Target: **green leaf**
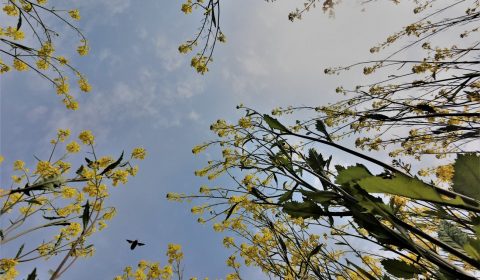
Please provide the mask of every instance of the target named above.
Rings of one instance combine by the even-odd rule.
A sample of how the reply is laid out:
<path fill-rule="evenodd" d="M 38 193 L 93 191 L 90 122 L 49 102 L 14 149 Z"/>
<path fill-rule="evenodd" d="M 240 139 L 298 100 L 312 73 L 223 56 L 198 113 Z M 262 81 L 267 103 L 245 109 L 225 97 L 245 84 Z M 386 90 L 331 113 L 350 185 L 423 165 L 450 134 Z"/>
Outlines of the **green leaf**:
<path fill-rule="evenodd" d="M 358 181 L 358 184 L 361 188 L 370 193 L 385 193 L 395 195 L 403 196 L 408 198 L 427 201 L 439 203 L 445 205 L 454 206 L 463 206 L 480 210 L 479 204 L 474 201 L 470 201 L 467 203 L 458 195 L 452 197 L 451 193 L 440 194 L 438 190 L 431 186 L 426 184 L 418 179 L 409 177 L 405 175 L 397 173 L 393 178 L 384 178 L 380 176 L 372 176 L 364 178 Z"/>
<path fill-rule="evenodd" d="M 309 191 L 301 190 L 300 192 L 306 197 L 311 200 L 318 203 L 324 203 L 336 199 L 340 197 L 337 193 L 330 191 Z"/>
<path fill-rule="evenodd" d="M 58 222 L 51 224 L 46 227 L 51 226 L 67 226 L 71 224 L 70 222 Z"/>
<path fill-rule="evenodd" d="M 307 218 L 313 218 L 318 219 L 323 213 L 323 211 L 318 205 L 311 201 L 306 201 L 302 202 L 288 202 L 284 203 L 283 207 L 283 211 L 289 215 L 295 218 L 300 218 L 298 217 Z"/>
<path fill-rule="evenodd" d="M 26 280 L 35 280 L 37 279 L 36 268 L 34 268 L 34 270 L 28 275 Z"/>
<path fill-rule="evenodd" d="M 391 120 L 391 118 L 385 115 L 381 114 L 368 114 L 363 117 L 366 118 L 376 120 L 382 121 Z"/>
<path fill-rule="evenodd" d="M 291 200 L 293 195 L 294 190 L 293 189 L 288 191 L 287 191 L 279 198 L 278 203 L 282 203 L 286 201 Z"/>
<path fill-rule="evenodd" d="M 275 129 L 279 130 L 283 132 L 289 132 L 289 130 L 276 119 L 269 116 L 270 115 L 265 114 L 264 113 L 263 118 L 268 125 L 271 129 Z"/>
<path fill-rule="evenodd" d="M 415 277 L 416 274 L 418 274 L 422 273 L 422 271 L 413 265 L 400 260 L 394 259 L 385 259 L 381 261 L 382 265 L 388 273 L 396 277 L 409 279 Z"/>
<path fill-rule="evenodd" d="M 22 244 L 17 253 L 14 259 L 18 259 L 20 256 L 24 248 L 25 244 Z"/>
<path fill-rule="evenodd" d="M 287 247 L 285 243 L 281 237 L 279 235 L 278 237 L 278 241 L 281 247 L 282 250 L 286 255 L 287 251 Z"/>
<path fill-rule="evenodd" d="M 463 248 L 467 254 L 473 258 L 478 261 L 480 261 L 480 240 L 471 238 L 468 238 L 468 242 L 463 246 Z"/>
<path fill-rule="evenodd" d="M 83 170 L 84 170 L 84 166 L 82 164 L 76 171 L 75 173 L 80 176 L 82 176 Z"/>
<path fill-rule="evenodd" d="M 235 208 L 240 202 L 238 202 L 233 205 L 232 206 L 229 210 L 224 221 L 227 221 L 232 214 Z"/>
<path fill-rule="evenodd" d="M 309 253 L 308 258 L 309 259 L 313 256 L 319 253 L 321 249 L 323 246 L 323 244 L 320 244 L 318 245 Z"/>
<path fill-rule="evenodd" d="M 371 280 L 375 280 L 378 278 L 376 278 L 372 275 L 369 273 L 364 269 L 356 264 L 352 262 L 347 259 L 346 260 L 348 265 L 352 265 L 353 266 L 357 269 L 356 273 L 359 275 L 362 275 L 366 277 Z"/>
<path fill-rule="evenodd" d="M 477 200 L 480 200 L 480 157 L 474 154 L 460 154 L 454 164 L 453 189 L 454 191 L 464 195 L 468 196 Z"/>
<path fill-rule="evenodd" d="M 456 249 L 458 249 L 462 250 L 465 245 L 468 241 L 468 237 L 466 233 L 459 229 L 455 224 L 445 221 L 441 221 L 440 224 L 438 232 L 438 239 Z"/>
<path fill-rule="evenodd" d="M 118 160 L 114 162 L 106 167 L 100 174 L 101 175 L 103 175 L 108 172 L 114 169 L 120 164 L 123 159 L 124 152 L 122 150 L 122 152 L 121 156 L 117 159 Z"/>
<path fill-rule="evenodd" d="M 90 217 L 90 207 L 88 199 L 86 203 L 84 206 L 84 210 L 82 216 L 83 227 L 83 231 L 81 232 L 85 232 L 86 228 L 87 228 Z"/>
<path fill-rule="evenodd" d="M 19 17 L 17 22 L 17 26 L 16 27 L 17 31 L 20 30 L 20 29 L 22 25 L 22 13 L 19 13 Z"/>
<path fill-rule="evenodd" d="M 62 219 L 66 217 L 64 216 L 46 216 L 42 215 L 43 218 L 49 220 Z"/>
<path fill-rule="evenodd" d="M 329 142 L 333 142 L 329 134 L 326 129 L 326 127 L 322 120 L 318 119 L 316 121 L 315 127 L 319 132 L 323 133 Z"/>
<path fill-rule="evenodd" d="M 351 166 L 344 169 L 340 166 L 336 166 L 338 174 L 338 175 L 335 182 L 338 184 L 343 185 L 365 178 L 374 176 L 368 171 L 366 167 L 360 164 L 355 165 L 357 166 Z"/>
<path fill-rule="evenodd" d="M 39 201 L 35 199 L 28 199 L 30 200 L 25 200 L 25 202 L 32 204 L 42 205 L 43 204 Z"/>

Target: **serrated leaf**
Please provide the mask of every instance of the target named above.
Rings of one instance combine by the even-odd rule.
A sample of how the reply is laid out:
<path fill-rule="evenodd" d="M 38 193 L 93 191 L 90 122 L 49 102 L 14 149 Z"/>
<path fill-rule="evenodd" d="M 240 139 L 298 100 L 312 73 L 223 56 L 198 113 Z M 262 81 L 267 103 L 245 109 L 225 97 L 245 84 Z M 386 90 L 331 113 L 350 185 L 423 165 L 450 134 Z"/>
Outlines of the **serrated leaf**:
<path fill-rule="evenodd" d="M 306 197 L 311 200 L 318 203 L 323 203 L 328 202 L 334 199 L 339 198 L 339 196 L 337 193 L 330 191 L 309 191 L 301 190 L 300 192 Z"/>
<path fill-rule="evenodd" d="M 451 206 L 462 206 L 471 208 L 472 207 L 480 210 L 479 204 L 474 201 L 468 201 L 468 203 L 458 195 L 453 197 L 449 194 L 445 193 L 445 195 L 438 192 L 438 190 L 416 178 L 409 177 L 402 174 L 396 174 L 391 178 L 384 178 L 380 176 L 372 176 L 364 178 L 358 181 L 358 184 L 361 188 L 370 193 L 387 193 L 387 194 L 403 196 L 408 198 L 433 202 Z"/>
<path fill-rule="evenodd" d="M 438 239 L 456 249 L 464 250 L 463 249 L 464 245 L 468 242 L 468 235 L 457 227 L 455 224 L 445 221 L 441 221 L 440 224 L 438 232 Z"/>
<path fill-rule="evenodd" d="M 464 195 L 468 196 L 477 200 L 480 200 L 480 157 L 474 154 L 460 154 L 454 164 L 453 189 L 454 191 Z"/>
<path fill-rule="evenodd" d="M 318 219 L 323 213 L 323 211 L 318 205 L 311 201 L 306 201 L 302 202 L 288 202 L 284 203 L 283 207 L 283 211 L 294 218 L 311 218 Z"/>
<path fill-rule="evenodd" d="M 322 120 L 318 119 L 316 121 L 315 127 L 319 132 L 323 133 L 329 142 L 333 142 L 328 132 L 327 131 L 326 127 Z"/>
<path fill-rule="evenodd" d="M 271 129 L 275 129 L 279 130 L 283 132 L 289 132 L 289 130 L 276 119 L 264 113 L 263 118 L 268 125 Z"/>
<path fill-rule="evenodd" d="M 409 279 L 415 277 L 415 275 L 422 273 L 422 270 L 421 270 L 412 264 L 409 264 L 403 261 L 395 259 L 385 259 L 381 261 L 382 265 L 388 273 L 396 277 Z"/>
<path fill-rule="evenodd" d="M 361 179 L 371 177 L 373 176 L 368 170 L 366 167 L 360 164 L 355 165 L 357 166 L 351 166 L 346 168 L 346 169 L 340 166 L 336 166 L 338 174 L 336 178 L 335 183 L 342 185 L 357 181 Z"/>
<path fill-rule="evenodd" d="M 463 248 L 467 254 L 473 258 L 478 261 L 480 261 L 480 240 L 471 238 L 470 239 L 469 237 L 467 242 L 463 247 Z"/>

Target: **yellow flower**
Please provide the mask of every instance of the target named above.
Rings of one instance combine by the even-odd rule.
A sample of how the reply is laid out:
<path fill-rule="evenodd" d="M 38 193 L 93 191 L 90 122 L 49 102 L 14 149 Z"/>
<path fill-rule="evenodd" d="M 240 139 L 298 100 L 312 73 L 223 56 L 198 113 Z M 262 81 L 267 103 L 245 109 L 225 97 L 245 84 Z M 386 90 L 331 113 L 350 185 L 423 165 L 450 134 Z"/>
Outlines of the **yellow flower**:
<path fill-rule="evenodd" d="M 79 86 L 82 91 L 85 92 L 90 92 L 91 90 L 91 86 L 86 79 L 82 78 L 81 77 L 78 81 Z"/>
<path fill-rule="evenodd" d="M 2 162 L 3 164 L 4 158 L 1 154 L 0 156 L 0 165 Z"/>
<path fill-rule="evenodd" d="M 192 12 L 192 8 L 191 1 L 186 2 L 188 3 L 182 4 L 181 11 L 185 13 L 186 14 L 188 14 Z"/>
<path fill-rule="evenodd" d="M 58 62 L 62 65 L 68 64 L 68 60 L 64 57 L 62 56 L 58 56 L 57 58 Z"/>
<path fill-rule="evenodd" d="M 72 198 L 76 196 L 77 196 L 77 190 L 75 188 L 64 186 L 61 190 L 63 199 L 64 198 Z"/>
<path fill-rule="evenodd" d="M 104 220 L 111 220 L 116 214 L 116 210 L 115 208 L 111 208 L 110 211 L 105 213 L 102 218 Z"/>
<path fill-rule="evenodd" d="M 7 15 L 12 16 L 18 16 L 19 14 L 19 12 L 17 8 L 13 5 L 5 5 L 3 8 L 3 10 Z"/>
<path fill-rule="evenodd" d="M 33 173 L 41 175 L 43 177 L 49 178 L 50 177 L 54 177 L 61 174 L 60 170 L 52 165 L 51 164 L 50 162 L 46 161 L 40 161 L 37 163 L 37 167 L 35 172 Z"/>
<path fill-rule="evenodd" d="M 78 223 L 75 222 L 61 229 L 61 231 L 64 235 L 64 237 L 68 240 L 72 237 L 74 237 L 81 233 L 82 229 L 82 226 Z"/>
<path fill-rule="evenodd" d="M 90 50 L 86 40 L 82 39 L 81 41 L 82 45 L 78 46 L 77 51 L 80 54 L 78 55 L 84 56 L 88 54 L 89 50 Z"/>
<path fill-rule="evenodd" d="M 162 279 L 171 279 L 171 277 L 173 274 L 173 270 L 171 266 L 170 265 L 166 265 L 166 267 L 165 265 L 162 271 Z"/>
<path fill-rule="evenodd" d="M 146 280 L 147 278 L 147 277 L 144 272 L 142 268 L 140 268 L 136 270 L 134 276 L 135 278 L 133 279 L 138 280 Z"/>
<path fill-rule="evenodd" d="M 230 248 L 231 246 L 235 244 L 234 241 L 235 240 L 231 237 L 225 237 L 223 240 L 223 244 L 226 248 Z"/>
<path fill-rule="evenodd" d="M 46 70 L 48 69 L 50 65 L 47 59 L 40 59 L 36 61 L 36 66 L 37 64 L 38 69 Z"/>
<path fill-rule="evenodd" d="M 54 50 L 54 48 L 51 42 L 49 41 L 48 41 L 44 43 L 38 51 L 39 56 L 44 57 L 49 57 L 53 54 Z"/>
<path fill-rule="evenodd" d="M 65 99 L 64 102 L 66 104 L 66 108 L 72 110 L 77 110 L 79 106 L 77 101 L 71 100 L 69 100 Z"/>
<path fill-rule="evenodd" d="M 172 261 L 177 261 L 177 262 L 183 259 L 183 253 L 181 250 L 181 245 L 177 244 L 170 243 L 169 245 L 168 243 L 167 255 L 169 259 L 168 261 L 170 264 L 174 262 Z"/>
<path fill-rule="evenodd" d="M 192 48 L 191 44 L 183 44 L 178 47 L 178 51 L 183 54 L 185 54 L 191 51 L 192 49 Z"/>
<path fill-rule="evenodd" d="M 450 182 L 452 179 L 454 174 L 454 170 L 453 165 L 444 165 L 436 168 L 436 175 L 439 180 L 443 182 Z"/>
<path fill-rule="evenodd" d="M 243 128 L 248 128 L 252 126 L 250 118 L 246 117 L 241 118 L 238 122 L 239 126 Z"/>
<path fill-rule="evenodd" d="M 218 41 L 224 43 L 226 43 L 226 37 L 221 31 L 218 37 Z"/>
<path fill-rule="evenodd" d="M 140 147 L 136 147 L 138 148 L 134 148 L 131 154 L 131 157 L 135 159 L 139 159 L 141 160 L 145 159 L 146 153 L 145 149 Z"/>
<path fill-rule="evenodd" d="M 72 142 L 66 145 L 66 148 L 67 152 L 72 153 L 76 153 L 80 151 L 80 146 L 77 142 L 73 141 Z"/>
<path fill-rule="evenodd" d="M 99 231 L 100 231 L 107 227 L 107 224 L 103 221 L 99 221 L 98 225 L 99 227 Z"/>
<path fill-rule="evenodd" d="M 57 94 L 61 95 L 63 94 L 67 94 L 69 91 L 69 86 L 68 82 L 64 79 L 56 79 L 55 81 L 56 86 L 56 90 Z"/>
<path fill-rule="evenodd" d="M 24 162 L 20 160 L 16 160 L 14 163 L 14 170 L 23 170 L 25 166 L 25 162 Z"/>
<path fill-rule="evenodd" d="M 71 133 L 70 129 L 59 129 L 57 132 L 57 137 L 60 142 L 64 142 L 70 135 Z"/>
<path fill-rule="evenodd" d="M 11 259 L 3 258 L 5 259 L 0 259 L 0 270 L 4 271 L 4 274 L 3 274 L 1 279 L 9 280 L 12 279 L 12 280 L 17 278 L 15 277 L 19 275 L 18 271 L 16 271 L 15 267 L 18 263 L 15 259 Z"/>
<path fill-rule="evenodd" d="M 16 58 L 15 58 L 13 62 L 13 67 L 18 71 L 27 71 L 29 68 L 27 64 L 21 60 Z"/>
<path fill-rule="evenodd" d="M 23 40 L 25 36 L 25 35 L 22 30 L 18 30 L 15 28 L 10 26 L 6 29 L 5 34 L 5 35 L 14 39 L 15 40 Z"/>
<path fill-rule="evenodd" d="M 37 2 L 39 5 L 43 5 L 47 3 L 47 0 L 37 0 Z"/>
<path fill-rule="evenodd" d="M 78 9 L 73 9 L 75 10 L 71 10 L 68 12 L 71 18 L 75 20 L 80 20 L 80 14 Z"/>
<path fill-rule="evenodd" d="M 53 244 L 47 243 L 43 243 L 45 244 L 41 244 L 38 248 L 37 246 L 37 250 L 39 254 L 39 255 L 44 257 L 48 255 L 53 250 L 54 246 Z"/>
<path fill-rule="evenodd" d="M 88 145 L 93 145 L 94 143 L 94 137 L 91 131 L 89 130 L 84 130 L 79 134 L 79 138 L 82 142 L 83 144 Z"/>
<path fill-rule="evenodd" d="M 6 72 L 10 71 L 10 67 L 7 65 L 1 62 L 0 63 L 0 74 L 6 73 Z"/>
<path fill-rule="evenodd" d="M 12 175 L 11 178 L 13 182 L 18 184 L 19 183 L 23 180 L 23 178 L 15 175 Z"/>
<path fill-rule="evenodd" d="M 118 169 L 119 170 L 115 170 L 111 176 L 112 180 L 112 184 L 113 186 L 117 186 L 120 181 L 122 184 L 126 184 L 128 180 L 128 176 L 129 174 L 128 172 L 124 170 Z"/>

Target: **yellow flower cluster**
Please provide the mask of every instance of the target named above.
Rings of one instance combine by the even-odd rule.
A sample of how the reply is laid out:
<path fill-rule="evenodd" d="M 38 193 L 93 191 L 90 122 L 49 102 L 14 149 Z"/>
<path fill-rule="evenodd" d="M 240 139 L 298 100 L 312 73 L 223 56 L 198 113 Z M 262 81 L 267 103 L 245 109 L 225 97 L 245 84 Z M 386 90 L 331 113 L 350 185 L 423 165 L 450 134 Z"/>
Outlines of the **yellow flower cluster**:
<path fill-rule="evenodd" d="M 73 9 L 75 10 L 71 10 L 68 12 L 71 18 L 75 20 L 80 20 L 80 13 L 78 9 Z"/>
<path fill-rule="evenodd" d="M 128 266 L 124 269 L 124 274 L 116 276 L 113 280 L 127 280 L 131 279 L 140 280 L 168 280 L 172 279 L 173 274 L 173 270 L 171 265 L 166 265 L 161 269 L 159 262 L 148 262 L 144 260 L 140 260 L 135 271 L 132 267 Z"/>
<path fill-rule="evenodd" d="M 94 137 L 91 131 L 89 130 L 85 130 L 81 132 L 78 137 L 81 141 L 83 144 L 88 145 L 93 145 L 94 143 Z"/>
<path fill-rule="evenodd" d="M 177 244 L 170 243 L 168 246 L 167 252 L 166 254 L 168 258 L 168 263 L 171 264 L 174 262 L 179 262 L 183 259 L 184 255 L 182 251 L 181 250 L 181 245 Z"/>
<path fill-rule="evenodd" d="M 49 178 L 57 176 L 61 174 L 61 173 L 60 169 L 54 166 L 48 161 L 39 161 L 37 164 L 37 165 L 36 169 L 34 173 L 39 175 L 45 178 Z"/>
<path fill-rule="evenodd" d="M 146 153 L 145 149 L 140 147 L 136 147 L 138 148 L 134 148 L 131 154 L 131 157 L 135 159 L 139 159 L 141 160 L 145 159 Z"/>

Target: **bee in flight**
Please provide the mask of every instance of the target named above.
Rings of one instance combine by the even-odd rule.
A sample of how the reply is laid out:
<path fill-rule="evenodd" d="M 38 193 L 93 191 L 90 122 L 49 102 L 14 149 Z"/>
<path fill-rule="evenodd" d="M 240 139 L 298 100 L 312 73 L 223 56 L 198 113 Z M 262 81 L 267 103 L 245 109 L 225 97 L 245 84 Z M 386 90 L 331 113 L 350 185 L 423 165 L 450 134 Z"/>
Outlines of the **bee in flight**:
<path fill-rule="evenodd" d="M 138 246 L 136 245 L 141 246 L 145 245 L 145 244 L 140 242 L 137 240 L 127 240 L 129 239 L 125 240 L 130 244 L 131 244 L 130 249 L 133 250 Z"/>

